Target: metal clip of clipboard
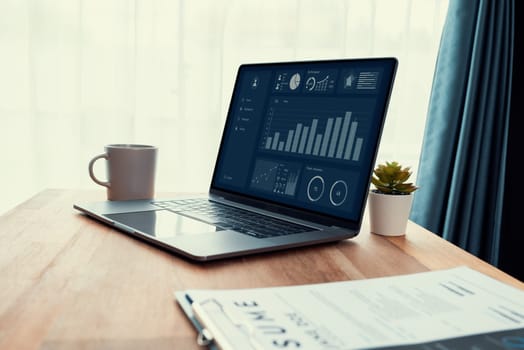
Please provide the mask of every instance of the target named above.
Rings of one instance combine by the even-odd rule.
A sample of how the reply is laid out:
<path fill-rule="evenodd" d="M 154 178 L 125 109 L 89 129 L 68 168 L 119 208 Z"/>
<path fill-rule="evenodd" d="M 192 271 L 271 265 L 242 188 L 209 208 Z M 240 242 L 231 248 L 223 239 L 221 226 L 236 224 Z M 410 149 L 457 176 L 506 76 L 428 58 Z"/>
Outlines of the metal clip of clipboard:
<path fill-rule="evenodd" d="M 248 349 L 263 350 L 263 346 L 254 338 L 254 327 L 247 323 L 238 321 L 234 316 L 215 299 L 208 299 L 201 302 L 194 302 L 192 306 L 195 316 L 202 327 L 197 336 L 197 344 L 201 346 L 208 346 L 214 344 L 222 350 Z M 230 342 L 234 339 L 234 343 Z"/>

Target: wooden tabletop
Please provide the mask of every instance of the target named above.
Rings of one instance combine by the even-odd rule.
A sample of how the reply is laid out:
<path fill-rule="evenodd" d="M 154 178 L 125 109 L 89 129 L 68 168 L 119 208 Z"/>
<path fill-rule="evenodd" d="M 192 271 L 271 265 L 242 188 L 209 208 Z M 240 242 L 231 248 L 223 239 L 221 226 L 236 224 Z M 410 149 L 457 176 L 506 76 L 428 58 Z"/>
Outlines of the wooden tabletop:
<path fill-rule="evenodd" d="M 194 263 L 151 246 L 89 219 L 73 209 L 73 203 L 88 200 L 103 200 L 105 193 L 97 191 L 46 190 L 0 217 L 0 349 L 199 349 L 195 342 L 196 333 L 173 298 L 173 291 L 194 288 L 229 288 L 278 286 L 360 279 L 441 269 L 465 265 L 524 290 L 524 284 L 508 275 L 413 223 L 409 222 L 406 236 L 388 238 L 369 233 L 367 222 L 358 236 L 350 240 L 318 246 L 203 263 Z"/>

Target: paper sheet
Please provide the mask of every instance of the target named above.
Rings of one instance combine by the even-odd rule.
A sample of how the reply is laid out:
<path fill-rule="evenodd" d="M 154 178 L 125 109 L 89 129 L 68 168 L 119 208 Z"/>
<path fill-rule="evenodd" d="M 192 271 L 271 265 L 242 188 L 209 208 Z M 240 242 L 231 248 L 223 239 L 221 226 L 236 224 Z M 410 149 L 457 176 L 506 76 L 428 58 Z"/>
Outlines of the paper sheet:
<path fill-rule="evenodd" d="M 404 349 L 497 349 L 524 348 L 524 292 L 500 282 L 466 267 L 383 278 L 287 287 L 228 290 L 191 290 L 186 292 L 197 303 L 201 303 L 209 320 L 219 320 L 214 329 L 221 329 L 226 319 L 235 326 L 228 325 L 227 337 L 235 344 L 234 337 L 250 337 L 254 348 L 269 349 L 365 349 L 382 347 Z"/>

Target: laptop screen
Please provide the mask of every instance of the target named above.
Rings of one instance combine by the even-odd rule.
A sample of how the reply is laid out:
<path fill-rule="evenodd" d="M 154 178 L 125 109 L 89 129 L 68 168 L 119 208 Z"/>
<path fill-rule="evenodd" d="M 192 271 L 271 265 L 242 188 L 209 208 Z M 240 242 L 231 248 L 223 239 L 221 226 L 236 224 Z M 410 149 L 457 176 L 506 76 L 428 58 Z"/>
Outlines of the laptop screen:
<path fill-rule="evenodd" d="M 373 168 L 398 60 L 392 58 L 297 62 L 268 64 L 248 64 L 240 66 L 235 85 L 212 181 L 211 189 L 233 194 L 240 194 L 253 199 L 259 199 L 293 209 L 301 209 L 345 220 L 360 221 L 364 210 L 371 173 Z"/>

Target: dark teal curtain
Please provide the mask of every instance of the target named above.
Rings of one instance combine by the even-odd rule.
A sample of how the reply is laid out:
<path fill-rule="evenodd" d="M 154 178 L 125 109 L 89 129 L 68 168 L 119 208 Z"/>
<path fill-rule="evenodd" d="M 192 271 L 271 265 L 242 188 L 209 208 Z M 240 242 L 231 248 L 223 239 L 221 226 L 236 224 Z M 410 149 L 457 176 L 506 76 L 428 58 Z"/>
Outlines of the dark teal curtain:
<path fill-rule="evenodd" d="M 514 0 L 484 0 L 472 1 L 450 0 L 447 16 L 442 35 L 431 94 L 416 184 L 421 188 L 415 193 L 411 216 L 412 220 L 488 262 L 498 265 L 503 202 L 512 76 L 514 24 Z"/>

